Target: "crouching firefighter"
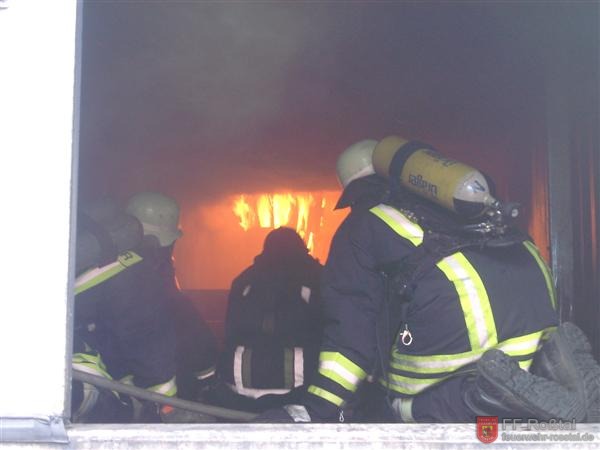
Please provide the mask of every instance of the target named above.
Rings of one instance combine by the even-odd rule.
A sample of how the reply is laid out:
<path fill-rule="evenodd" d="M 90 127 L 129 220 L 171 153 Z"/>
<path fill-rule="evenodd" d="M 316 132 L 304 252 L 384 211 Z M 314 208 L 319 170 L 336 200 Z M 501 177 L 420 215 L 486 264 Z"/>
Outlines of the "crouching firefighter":
<path fill-rule="evenodd" d="M 143 237 L 142 225 L 136 218 L 120 211 L 112 201 L 98 201 L 83 210 L 78 219 L 76 257 L 75 304 L 73 369 L 131 384 L 168 396 L 175 396 L 177 389 L 175 378 L 176 367 L 174 354 L 175 342 L 174 329 L 160 278 L 154 275 L 151 258 L 146 258 L 140 245 Z M 75 381 L 73 385 L 72 420 L 78 422 L 158 422 L 163 420 L 163 413 L 155 403 L 139 401 Z"/>
<path fill-rule="evenodd" d="M 231 287 L 225 324 L 225 342 L 217 372 L 219 383 L 212 389 L 204 392 L 204 399 L 211 403 L 254 412 L 262 412 L 271 408 L 298 401 L 298 396 L 316 369 L 322 328 L 320 307 L 319 282 L 323 265 L 310 255 L 302 238 L 294 229 L 281 227 L 271 231 L 266 237 L 262 252 L 254 258 L 254 263 L 234 279 Z"/>
<path fill-rule="evenodd" d="M 351 420 L 382 422 L 474 422 L 477 415 L 582 421 L 591 417 L 598 404 L 582 401 L 585 393 L 597 394 L 599 381 L 590 381 L 584 386 L 576 380 L 587 379 L 598 366 L 582 355 L 577 367 L 550 372 L 556 358 L 579 344 L 580 336 L 565 343 L 564 334 L 572 335 L 572 328 L 558 327 L 555 292 L 549 270 L 531 240 L 512 226 L 511 220 L 519 214 L 517 205 L 503 204 L 493 198 L 485 177 L 473 168 L 443 156 L 428 145 L 391 136 L 379 141 L 361 140 L 339 155 L 337 173 L 344 190 L 336 208 L 352 207 L 350 213 L 335 234 L 323 275 L 322 294 L 326 315 L 318 372 L 299 404 L 265 412 L 258 421 L 321 422 Z M 535 356 L 538 375 L 530 371 Z"/>

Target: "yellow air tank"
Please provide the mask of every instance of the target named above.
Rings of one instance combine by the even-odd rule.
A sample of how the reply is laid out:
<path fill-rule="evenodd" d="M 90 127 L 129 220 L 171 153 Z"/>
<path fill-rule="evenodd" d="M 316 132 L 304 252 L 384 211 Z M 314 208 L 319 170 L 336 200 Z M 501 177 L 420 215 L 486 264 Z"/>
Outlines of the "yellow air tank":
<path fill-rule="evenodd" d="M 496 199 L 491 195 L 488 184 L 483 174 L 474 168 L 460 162 L 448 158 L 440 154 L 429 145 L 414 141 L 410 141 L 397 136 L 388 136 L 380 141 L 375 148 L 373 154 L 373 165 L 376 173 L 388 178 L 399 181 L 401 185 L 411 191 L 448 209 L 468 218 L 474 218 L 480 216 L 489 208 L 497 204 Z"/>

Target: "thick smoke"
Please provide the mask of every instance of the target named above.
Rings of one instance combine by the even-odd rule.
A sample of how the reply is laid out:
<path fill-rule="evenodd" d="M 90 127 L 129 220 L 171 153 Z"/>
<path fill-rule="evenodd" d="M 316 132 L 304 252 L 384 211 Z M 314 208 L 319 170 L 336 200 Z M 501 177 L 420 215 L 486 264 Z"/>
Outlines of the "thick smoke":
<path fill-rule="evenodd" d="M 337 189 L 334 170 L 336 156 L 354 141 L 396 133 L 427 141 L 494 174 L 505 152 L 515 153 L 531 145 L 530 136 L 543 112 L 544 72 L 553 57 L 551 41 L 566 8 L 570 13 L 569 20 L 587 31 L 594 26 L 580 21 L 589 12 L 582 6 L 540 2 L 523 5 L 507 3 L 348 2 L 192 1 L 84 1 L 79 193 L 84 197 L 108 194 L 124 196 L 141 189 L 161 190 L 192 202 L 236 193 L 282 189 Z M 585 33 L 576 33 L 573 40 L 586 40 Z"/>

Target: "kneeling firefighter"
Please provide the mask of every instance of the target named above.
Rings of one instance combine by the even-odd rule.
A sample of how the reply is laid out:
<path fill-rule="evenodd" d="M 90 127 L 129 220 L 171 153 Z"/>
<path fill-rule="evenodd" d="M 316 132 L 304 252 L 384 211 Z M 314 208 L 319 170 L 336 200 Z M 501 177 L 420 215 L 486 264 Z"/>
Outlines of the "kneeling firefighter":
<path fill-rule="evenodd" d="M 153 261 L 154 274 L 161 282 L 161 286 L 167 298 L 167 303 L 175 325 L 175 350 L 177 389 L 177 397 L 188 400 L 196 400 L 202 387 L 214 376 L 218 352 L 216 338 L 200 313 L 189 298 L 182 292 L 177 281 L 173 258 L 174 246 L 182 234 L 179 225 L 180 208 L 176 200 L 159 192 L 140 192 L 130 197 L 127 203 L 126 212 L 141 221 L 144 235 L 143 244 L 140 249 L 142 256 Z M 183 419 L 184 414 L 180 411 L 176 414 Z M 189 418 L 195 420 L 195 416 Z M 171 414 L 173 420 L 175 415 Z"/>
<path fill-rule="evenodd" d="M 218 383 L 211 389 L 205 391 L 203 398 L 210 403 L 253 412 L 261 412 L 277 406 L 298 401 L 298 396 L 311 376 L 316 370 L 322 326 L 321 319 L 319 285 L 322 266 L 309 252 L 301 236 L 291 228 L 281 227 L 269 232 L 265 239 L 262 252 L 256 256 L 253 263 L 234 279 L 231 286 L 225 323 L 225 341 L 217 372 Z"/>
<path fill-rule="evenodd" d="M 518 206 L 494 200 L 485 177 L 475 169 L 444 157 L 428 145 L 391 136 L 380 141 L 366 140 L 352 145 L 338 158 L 337 173 L 344 190 L 336 208 L 352 207 L 333 239 L 322 281 L 322 295 L 326 316 L 318 373 L 299 404 L 268 411 L 257 420 L 267 422 L 321 422 L 351 420 L 383 422 L 473 422 L 478 415 L 547 419 L 592 420 L 599 404 L 598 367 L 589 354 L 589 345 L 572 324 L 558 326 L 555 294 L 549 270 L 531 240 L 512 226 L 511 220 L 518 215 Z M 572 348 L 584 346 L 569 359 L 565 356 Z M 561 357 L 570 367 L 556 368 Z M 537 375 L 529 370 L 535 357 Z"/>
<path fill-rule="evenodd" d="M 120 211 L 113 201 L 99 201 L 84 209 L 78 218 L 75 293 L 75 346 L 73 358 L 73 368 L 95 375 L 117 380 L 168 396 L 177 394 L 174 326 L 168 305 L 166 290 L 156 272 L 153 257 L 144 253 L 142 224 L 133 216 Z M 109 391 L 101 391 L 85 383 L 82 390 L 76 381 L 74 385 L 73 420 L 80 422 L 122 422 L 126 421 L 153 422 L 161 421 L 162 412 L 152 403 L 141 403 L 121 396 Z"/>

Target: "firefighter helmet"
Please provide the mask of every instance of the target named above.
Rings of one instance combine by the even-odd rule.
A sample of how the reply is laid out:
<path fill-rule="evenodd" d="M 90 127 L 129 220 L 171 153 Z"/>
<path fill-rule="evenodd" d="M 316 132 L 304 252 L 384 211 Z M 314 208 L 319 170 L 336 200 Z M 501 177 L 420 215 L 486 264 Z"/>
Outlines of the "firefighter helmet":
<path fill-rule="evenodd" d="M 368 139 L 354 143 L 343 152 L 338 158 L 336 166 L 336 170 L 338 179 L 343 188 L 346 188 L 350 183 L 356 179 L 371 175 L 375 173 L 372 161 L 373 151 L 378 142 L 372 139 Z"/>
<path fill-rule="evenodd" d="M 145 235 L 155 236 L 162 247 L 170 245 L 183 234 L 178 226 L 180 208 L 175 200 L 163 194 L 152 192 L 143 192 L 134 195 L 129 199 L 126 210 L 130 214 L 136 217 L 142 224 Z"/>

